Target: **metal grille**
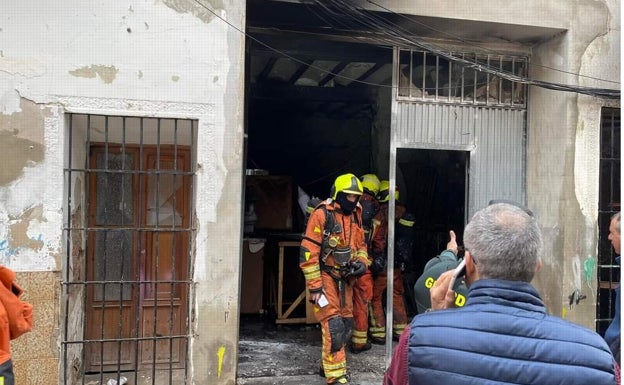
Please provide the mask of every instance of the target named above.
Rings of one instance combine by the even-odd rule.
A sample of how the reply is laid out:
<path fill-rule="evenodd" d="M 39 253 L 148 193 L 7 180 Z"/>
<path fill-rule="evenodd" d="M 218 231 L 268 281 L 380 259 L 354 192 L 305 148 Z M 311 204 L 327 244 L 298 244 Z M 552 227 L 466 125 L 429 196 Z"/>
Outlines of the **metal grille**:
<path fill-rule="evenodd" d="M 195 173 L 194 151 L 198 122 L 191 120 L 73 114 L 67 114 L 67 138 L 64 170 L 66 189 L 64 237 L 66 242 L 63 264 L 62 294 L 63 298 L 62 375 L 64 384 L 122 384 L 125 380 L 129 384 L 183 384 L 187 382 L 188 372 L 187 358 L 191 334 L 189 300 L 191 293 L 192 244 L 195 234 L 193 196 Z"/>
<path fill-rule="evenodd" d="M 621 184 L 620 161 L 621 155 L 620 112 L 619 108 L 603 108 L 601 120 L 600 149 L 600 175 L 598 224 L 599 230 L 598 259 L 598 282 L 596 331 L 603 335 L 612 319 L 615 311 L 615 288 L 620 284 L 620 266 L 616 261 L 616 256 L 608 238 L 610 221 L 613 214 L 621 210 L 621 193 L 620 188 Z"/>
<path fill-rule="evenodd" d="M 525 108 L 526 104 L 526 88 L 522 84 L 513 82 L 488 73 L 482 72 L 456 64 L 442 57 L 422 51 L 400 50 L 399 54 L 398 93 L 399 98 L 430 102 Z M 528 67 L 528 59 L 524 57 L 469 53 L 455 54 L 465 60 L 519 76 L 526 76 Z"/>

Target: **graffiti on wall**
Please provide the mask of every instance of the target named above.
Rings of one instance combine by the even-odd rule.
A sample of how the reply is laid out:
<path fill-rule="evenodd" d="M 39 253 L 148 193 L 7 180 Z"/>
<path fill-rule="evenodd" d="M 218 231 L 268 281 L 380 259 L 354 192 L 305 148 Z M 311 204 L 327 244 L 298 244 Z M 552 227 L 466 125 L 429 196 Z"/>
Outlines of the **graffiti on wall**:
<path fill-rule="evenodd" d="M 589 292 L 593 294 L 593 289 L 592 282 L 594 277 L 596 265 L 596 259 L 590 254 L 581 264 L 581 259 L 578 254 L 574 256 L 573 265 L 574 289 L 568 296 L 568 308 L 562 309 L 562 318 L 566 316 L 567 312 L 584 300 L 587 299 L 587 295 L 583 293 L 583 282 L 589 290 Z"/>

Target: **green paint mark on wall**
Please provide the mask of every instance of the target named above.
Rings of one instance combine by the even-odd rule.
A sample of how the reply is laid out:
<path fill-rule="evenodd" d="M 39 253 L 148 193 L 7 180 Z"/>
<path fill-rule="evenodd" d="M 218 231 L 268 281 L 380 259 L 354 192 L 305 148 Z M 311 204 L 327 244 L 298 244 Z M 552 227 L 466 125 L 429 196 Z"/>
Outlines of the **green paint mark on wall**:
<path fill-rule="evenodd" d="M 587 283 L 591 283 L 594 278 L 594 273 L 596 264 L 595 259 L 593 256 L 589 255 L 585 260 L 583 266 L 584 273 L 585 279 Z"/>

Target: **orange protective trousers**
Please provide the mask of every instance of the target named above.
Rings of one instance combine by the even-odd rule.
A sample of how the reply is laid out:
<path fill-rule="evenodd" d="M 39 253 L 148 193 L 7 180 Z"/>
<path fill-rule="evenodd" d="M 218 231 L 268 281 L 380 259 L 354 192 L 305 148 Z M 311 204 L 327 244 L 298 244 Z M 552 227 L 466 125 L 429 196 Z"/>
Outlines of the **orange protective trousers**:
<path fill-rule="evenodd" d="M 373 275 L 367 267 L 366 273 L 356 279 L 353 289 L 353 307 L 354 329 L 351 341 L 355 348 L 362 348 L 367 342 L 369 308 L 373 295 Z"/>
<path fill-rule="evenodd" d="M 325 271 L 321 271 L 321 277 L 324 293 L 328 300 L 329 304 L 322 308 L 314 305 L 315 316 L 321 327 L 322 337 L 322 349 L 321 360 L 325 375 L 328 384 L 333 383 L 340 377 L 346 376 L 347 370 L 345 344 L 348 340 L 349 336 L 345 334 L 341 346 L 337 350 L 332 352 L 332 342 L 337 343 L 331 339 L 337 337 L 331 334 L 330 327 L 331 322 L 337 322 L 338 320 L 331 320 L 337 317 L 346 324 L 350 323 L 352 328 L 353 318 L 353 289 L 352 284 L 342 280 L 337 280 Z"/>
<path fill-rule="evenodd" d="M 372 304 L 372 316 L 370 328 L 372 336 L 379 338 L 385 338 L 385 313 L 382 302 L 384 293 L 387 287 L 387 271 L 383 270 L 375 279 L 374 282 Z M 396 337 L 400 336 L 407 324 L 407 317 L 403 298 L 404 290 L 402 274 L 400 269 L 394 268 L 393 291 L 393 333 Z"/>

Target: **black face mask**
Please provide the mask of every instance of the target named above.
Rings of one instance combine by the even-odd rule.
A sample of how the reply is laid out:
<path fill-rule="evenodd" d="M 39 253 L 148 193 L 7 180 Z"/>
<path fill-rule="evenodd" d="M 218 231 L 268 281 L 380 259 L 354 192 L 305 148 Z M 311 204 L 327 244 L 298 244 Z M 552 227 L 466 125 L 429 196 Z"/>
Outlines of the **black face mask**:
<path fill-rule="evenodd" d="M 357 199 L 353 202 L 349 201 L 344 193 L 341 192 L 337 194 L 336 200 L 339 204 L 342 212 L 345 215 L 350 215 L 356 207 L 357 203 L 358 203 L 358 199 Z"/>

